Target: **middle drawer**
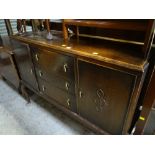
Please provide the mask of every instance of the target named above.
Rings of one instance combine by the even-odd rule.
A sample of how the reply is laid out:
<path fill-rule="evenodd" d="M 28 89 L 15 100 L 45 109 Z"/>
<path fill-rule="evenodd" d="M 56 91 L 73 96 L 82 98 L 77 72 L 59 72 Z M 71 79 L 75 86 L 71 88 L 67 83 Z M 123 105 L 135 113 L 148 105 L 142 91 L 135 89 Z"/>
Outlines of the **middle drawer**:
<path fill-rule="evenodd" d="M 65 91 L 72 94 L 75 94 L 75 85 L 73 81 L 66 79 L 62 77 L 60 77 L 57 75 L 51 73 L 50 75 L 48 71 L 47 73 L 43 68 L 42 70 L 41 66 L 36 66 L 35 68 L 37 76 L 37 77 L 42 79 L 46 81 L 55 87 L 56 87 Z"/>

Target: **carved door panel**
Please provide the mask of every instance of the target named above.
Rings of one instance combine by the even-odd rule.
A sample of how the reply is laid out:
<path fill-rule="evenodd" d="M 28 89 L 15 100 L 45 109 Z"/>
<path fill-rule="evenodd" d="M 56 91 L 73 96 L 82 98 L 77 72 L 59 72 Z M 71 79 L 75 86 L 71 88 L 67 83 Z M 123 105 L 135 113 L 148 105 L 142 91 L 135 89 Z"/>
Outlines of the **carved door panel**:
<path fill-rule="evenodd" d="M 121 71 L 108 68 L 101 66 L 96 65 L 80 60 L 78 60 L 79 83 L 79 94 L 78 111 L 80 115 L 101 128 L 106 131 L 112 134 L 121 134 L 122 132 L 124 123 L 130 102 L 130 97 L 131 97 L 135 82 L 135 76 L 132 75 L 125 72 L 121 72 Z"/>
<path fill-rule="evenodd" d="M 21 43 L 17 41 L 13 41 L 14 50 L 12 51 L 15 53 L 15 57 L 20 74 L 22 81 L 26 83 L 31 87 L 36 90 L 38 90 L 38 84 L 37 86 L 36 76 L 34 71 L 34 67 L 32 62 L 32 58 L 31 58 L 29 46 L 27 44 Z"/>

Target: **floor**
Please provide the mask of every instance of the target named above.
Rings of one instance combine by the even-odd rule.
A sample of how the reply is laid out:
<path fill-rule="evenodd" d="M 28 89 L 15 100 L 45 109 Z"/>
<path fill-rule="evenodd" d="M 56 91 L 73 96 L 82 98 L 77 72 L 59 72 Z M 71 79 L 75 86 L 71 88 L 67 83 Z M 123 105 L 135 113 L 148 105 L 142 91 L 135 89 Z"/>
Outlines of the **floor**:
<path fill-rule="evenodd" d="M 145 128 L 144 133 L 146 135 L 155 135 L 155 110 L 151 110 L 148 120 L 148 121 Z"/>
<path fill-rule="evenodd" d="M 0 134 L 10 135 L 56 135 L 67 135 L 94 134 L 94 133 L 90 131 L 77 122 L 73 120 L 67 116 L 59 110 L 50 104 L 50 109 L 46 101 L 39 97 L 35 95 L 32 96 L 31 104 L 27 104 L 27 101 L 14 90 L 7 83 L 0 79 Z"/>

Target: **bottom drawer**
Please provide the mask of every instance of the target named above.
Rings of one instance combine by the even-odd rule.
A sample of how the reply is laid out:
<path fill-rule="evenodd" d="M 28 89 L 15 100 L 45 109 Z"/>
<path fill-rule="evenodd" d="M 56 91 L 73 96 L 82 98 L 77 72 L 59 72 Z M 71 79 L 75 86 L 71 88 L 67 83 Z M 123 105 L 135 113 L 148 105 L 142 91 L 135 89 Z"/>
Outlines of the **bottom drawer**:
<path fill-rule="evenodd" d="M 41 93 L 46 95 L 52 99 L 53 99 L 65 107 L 74 111 L 76 110 L 76 104 L 75 95 L 70 95 L 72 94 L 67 93 L 64 91 L 56 87 L 55 87 L 50 83 L 43 80 L 39 78 L 38 81 Z"/>

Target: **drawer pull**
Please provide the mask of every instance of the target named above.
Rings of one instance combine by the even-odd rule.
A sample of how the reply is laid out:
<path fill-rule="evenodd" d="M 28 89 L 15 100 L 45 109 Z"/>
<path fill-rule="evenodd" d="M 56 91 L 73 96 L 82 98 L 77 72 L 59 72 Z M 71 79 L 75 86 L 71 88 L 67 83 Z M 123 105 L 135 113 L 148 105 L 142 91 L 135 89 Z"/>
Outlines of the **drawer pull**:
<path fill-rule="evenodd" d="M 38 62 L 39 58 L 37 54 L 35 54 L 35 57 Z"/>
<path fill-rule="evenodd" d="M 67 105 L 70 106 L 70 99 L 67 99 Z"/>
<path fill-rule="evenodd" d="M 41 70 L 39 70 L 39 76 L 41 77 L 43 74 Z"/>
<path fill-rule="evenodd" d="M 67 81 L 65 84 L 66 90 L 69 90 L 69 83 Z"/>
<path fill-rule="evenodd" d="M 44 85 L 42 87 L 43 92 L 44 90 L 45 92 L 45 88 L 46 89 Z"/>
<path fill-rule="evenodd" d="M 82 91 L 79 91 L 79 96 L 81 99 L 83 95 Z"/>
<path fill-rule="evenodd" d="M 31 68 L 30 73 L 33 74 L 33 70 Z"/>
<path fill-rule="evenodd" d="M 68 65 L 66 64 L 64 64 L 64 72 L 67 72 Z"/>

